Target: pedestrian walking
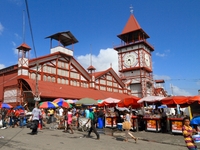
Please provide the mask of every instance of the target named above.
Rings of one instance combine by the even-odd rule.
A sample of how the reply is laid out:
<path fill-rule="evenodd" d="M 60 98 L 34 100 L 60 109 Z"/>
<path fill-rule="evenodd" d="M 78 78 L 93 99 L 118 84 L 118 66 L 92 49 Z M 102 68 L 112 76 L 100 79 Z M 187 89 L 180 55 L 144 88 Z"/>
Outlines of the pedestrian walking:
<path fill-rule="evenodd" d="M 91 125 L 90 129 L 88 133 L 88 137 L 90 137 L 92 131 L 96 134 L 97 138 L 98 141 L 100 138 L 100 136 L 98 132 L 97 133 L 96 124 L 96 120 L 95 122 L 96 118 L 92 108 L 89 109 L 89 110 L 90 114 L 89 112 L 89 118 L 87 122 L 86 121 L 85 125 L 90 121 L 91 121 Z"/>
<path fill-rule="evenodd" d="M 128 127 L 123 127 L 125 130 L 125 140 L 123 141 L 128 141 L 128 135 L 132 137 L 135 141 L 135 144 L 137 142 L 137 138 L 135 136 L 134 137 L 132 133 L 130 133 L 131 125 L 131 117 L 128 111 L 125 111 L 124 122 L 125 123 L 129 124 L 128 125 Z"/>
<path fill-rule="evenodd" d="M 32 112 L 32 120 L 34 124 L 33 128 L 32 129 L 31 135 L 32 133 L 32 135 L 37 134 L 37 131 L 40 117 L 42 114 L 40 108 L 39 110 L 39 105 L 38 101 L 35 105 L 35 107 Z"/>
<path fill-rule="evenodd" d="M 192 135 L 198 132 L 190 126 L 190 121 L 189 117 L 185 117 L 183 120 L 183 124 L 184 124 L 182 128 L 182 131 L 186 145 L 188 149 L 189 150 L 197 150 L 197 147 L 194 142 L 192 138 Z"/>
<path fill-rule="evenodd" d="M 67 130 L 70 129 L 71 130 L 71 134 L 73 134 L 74 133 L 72 127 L 72 118 L 73 114 L 72 113 L 72 109 L 70 108 L 68 109 L 68 113 L 67 126 Z"/>

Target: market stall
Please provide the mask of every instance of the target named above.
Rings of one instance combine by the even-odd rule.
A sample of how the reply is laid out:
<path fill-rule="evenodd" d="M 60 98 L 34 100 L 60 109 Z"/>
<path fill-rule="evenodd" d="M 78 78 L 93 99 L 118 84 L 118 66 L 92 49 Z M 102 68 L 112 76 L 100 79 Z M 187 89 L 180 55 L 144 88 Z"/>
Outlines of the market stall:
<path fill-rule="evenodd" d="M 146 124 L 145 129 L 147 131 L 153 131 L 157 132 L 161 131 L 161 124 L 160 126 L 161 120 L 159 115 L 151 115 L 149 116 L 144 116 L 143 118 L 145 122 L 145 126 Z"/>
<path fill-rule="evenodd" d="M 183 119 L 184 118 L 179 117 L 181 118 L 168 118 L 169 121 L 170 133 L 181 133 L 182 134 Z"/>
<path fill-rule="evenodd" d="M 145 109 L 144 107 L 144 112 L 143 119 L 145 126 L 145 131 L 150 131 L 157 132 L 161 131 L 161 116 L 158 111 L 158 108 L 155 109 L 157 110 L 153 110 L 153 108 L 149 109 L 147 106 Z M 138 103 L 145 103 L 146 107 L 147 105 L 148 104 L 156 104 L 160 102 L 164 97 L 162 96 L 148 96 L 146 97 L 141 98 L 143 99 L 138 100 Z"/>
<path fill-rule="evenodd" d="M 118 99 L 113 98 L 109 97 L 109 98 L 104 99 L 99 102 L 98 105 L 99 107 L 103 107 L 106 108 L 105 115 L 105 127 L 117 127 L 117 117 L 115 111 L 114 113 L 114 108 L 116 105 L 120 100 Z"/>
<path fill-rule="evenodd" d="M 188 107 L 190 104 L 188 100 L 189 100 L 189 97 L 185 96 L 170 96 L 172 97 L 167 97 L 163 99 L 162 99 L 161 103 L 167 105 L 167 106 L 172 108 L 176 108 L 177 113 L 168 117 L 169 125 L 169 130 L 170 130 L 169 132 L 173 134 L 173 133 L 178 134 L 176 133 L 181 133 L 182 135 L 182 131 L 183 121 L 184 115 L 180 113 L 180 107 Z"/>
<path fill-rule="evenodd" d="M 116 122 L 117 118 L 113 110 L 112 112 L 106 112 L 105 115 L 105 127 L 113 127 L 111 128 L 116 127 L 117 127 L 117 120 Z"/>
<path fill-rule="evenodd" d="M 133 130 L 139 131 L 138 130 L 138 117 L 133 115 L 131 118 L 132 118 L 132 126 Z"/>

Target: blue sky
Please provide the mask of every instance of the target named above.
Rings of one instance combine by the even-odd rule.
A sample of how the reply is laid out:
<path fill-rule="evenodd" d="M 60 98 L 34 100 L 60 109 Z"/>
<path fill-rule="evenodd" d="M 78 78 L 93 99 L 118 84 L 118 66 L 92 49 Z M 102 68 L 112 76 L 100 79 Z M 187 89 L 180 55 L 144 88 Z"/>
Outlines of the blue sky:
<path fill-rule="evenodd" d="M 169 94 L 180 95 L 197 95 L 200 88 L 200 18 L 200 1 L 196 0 L 168 0 L 164 1 L 160 0 L 128 0 L 124 1 L 120 0 L 111 1 L 107 0 L 76 0 L 72 1 L 68 0 L 28 0 L 28 4 L 35 46 L 38 57 L 49 54 L 50 52 L 50 40 L 44 38 L 55 33 L 70 30 L 79 42 L 74 45 L 74 56 L 86 69 L 90 64 L 89 57 L 92 50 L 92 58 L 94 67 L 99 71 L 109 68 L 111 62 L 113 67 L 117 72 L 117 55 L 112 46 L 120 45 L 120 39 L 116 36 L 121 33 L 130 15 L 130 7 L 132 4 L 134 10 L 133 14 L 142 28 L 150 37 L 147 41 L 154 46 L 155 50 L 152 54 L 153 68 L 154 79 L 165 79 L 164 87 Z M 0 57 L 0 68 L 7 67 L 16 63 L 18 58 L 16 51 L 16 47 L 22 43 L 23 39 L 23 10 L 26 10 L 25 0 L 0 0 L 0 48 L 1 52 Z M 33 48 L 27 14 L 25 11 L 25 41 L 29 46 Z M 31 54 L 31 58 L 35 57 L 34 53 L 32 48 Z M 173 90 L 170 87 L 172 84 Z"/>

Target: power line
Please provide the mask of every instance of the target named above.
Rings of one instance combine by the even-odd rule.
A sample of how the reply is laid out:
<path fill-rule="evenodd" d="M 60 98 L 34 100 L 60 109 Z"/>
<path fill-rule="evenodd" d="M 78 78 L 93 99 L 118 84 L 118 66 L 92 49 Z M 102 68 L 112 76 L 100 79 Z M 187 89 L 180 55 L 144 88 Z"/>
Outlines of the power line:
<path fill-rule="evenodd" d="M 25 0 L 27 12 L 29 24 L 31 35 L 33 47 L 34 53 L 36 58 L 37 58 L 37 54 L 36 53 L 34 41 L 32 29 L 30 17 L 28 6 L 28 4 L 27 0 Z"/>

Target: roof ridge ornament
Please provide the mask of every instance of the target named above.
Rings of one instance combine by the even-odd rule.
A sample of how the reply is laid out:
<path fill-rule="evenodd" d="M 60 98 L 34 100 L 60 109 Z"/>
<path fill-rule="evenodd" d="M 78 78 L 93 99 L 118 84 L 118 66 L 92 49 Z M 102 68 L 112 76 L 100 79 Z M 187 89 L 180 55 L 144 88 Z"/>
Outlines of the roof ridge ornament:
<path fill-rule="evenodd" d="M 133 8 L 131 3 L 130 9 L 130 13 L 133 14 Z"/>

